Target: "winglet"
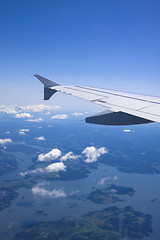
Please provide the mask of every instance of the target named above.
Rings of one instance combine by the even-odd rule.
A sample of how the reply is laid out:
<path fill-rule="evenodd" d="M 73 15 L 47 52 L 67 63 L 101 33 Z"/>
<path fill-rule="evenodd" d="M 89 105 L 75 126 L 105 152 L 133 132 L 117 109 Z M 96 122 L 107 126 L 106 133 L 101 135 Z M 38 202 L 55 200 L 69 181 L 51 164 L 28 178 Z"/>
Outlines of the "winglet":
<path fill-rule="evenodd" d="M 50 80 L 39 75 L 33 75 L 44 84 L 44 100 L 46 100 L 50 99 L 50 98 L 53 94 L 57 92 L 56 90 L 49 88 L 55 86 L 59 86 L 61 85 L 57 83 Z"/>
<path fill-rule="evenodd" d="M 44 84 L 44 87 L 50 87 L 54 86 L 58 86 L 61 85 L 57 83 L 50 80 L 39 75 L 33 75 Z"/>

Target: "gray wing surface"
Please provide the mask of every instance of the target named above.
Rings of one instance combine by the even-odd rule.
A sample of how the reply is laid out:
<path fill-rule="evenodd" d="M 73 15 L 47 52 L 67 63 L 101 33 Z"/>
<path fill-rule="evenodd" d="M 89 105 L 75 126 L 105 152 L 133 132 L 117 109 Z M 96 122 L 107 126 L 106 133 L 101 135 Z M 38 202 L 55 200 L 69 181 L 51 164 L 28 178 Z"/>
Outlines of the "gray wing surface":
<path fill-rule="evenodd" d="M 91 123 L 107 125 L 128 125 L 148 123 L 152 122 L 156 122 L 160 123 L 160 97 L 155 97 L 144 95 L 135 94 L 129 93 L 110 90 L 90 87 L 84 86 L 63 86 L 58 84 L 54 82 L 51 84 L 50 80 L 44 78 L 38 75 L 34 75 L 44 84 L 44 88 L 46 94 L 44 94 L 44 99 L 48 99 L 56 92 L 60 92 L 84 99 L 93 103 L 98 104 L 107 108 L 106 111 L 90 117 L 86 117 L 86 122 Z M 50 94 L 47 97 L 47 91 Z M 46 79 L 46 86 L 45 84 Z"/>

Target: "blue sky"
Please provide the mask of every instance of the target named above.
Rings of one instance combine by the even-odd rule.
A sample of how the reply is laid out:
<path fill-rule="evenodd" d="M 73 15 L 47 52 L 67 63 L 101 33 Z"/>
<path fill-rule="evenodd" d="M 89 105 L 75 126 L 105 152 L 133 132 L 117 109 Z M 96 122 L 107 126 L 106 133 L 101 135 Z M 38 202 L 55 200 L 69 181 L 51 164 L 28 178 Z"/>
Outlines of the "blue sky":
<path fill-rule="evenodd" d="M 1 48 L 0 57 L 0 63 L 1 67 L 0 76 L 0 104 L 34 104 L 43 103 L 43 88 L 33 76 L 33 74 L 39 74 L 54 80 L 62 84 L 71 84 L 88 85 L 112 89 L 155 95 L 160 95 L 160 30 L 160 0 L 56 0 L 23 0 L 2 0 L 0 3 L 0 30 L 1 34 L 0 43 Z M 67 102 L 74 104 L 70 97 L 59 95 L 52 98 L 47 104 L 57 104 L 67 106 Z M 82 109 L 85 101 L 75 100 L 75 107 L 78 102 Z"/>

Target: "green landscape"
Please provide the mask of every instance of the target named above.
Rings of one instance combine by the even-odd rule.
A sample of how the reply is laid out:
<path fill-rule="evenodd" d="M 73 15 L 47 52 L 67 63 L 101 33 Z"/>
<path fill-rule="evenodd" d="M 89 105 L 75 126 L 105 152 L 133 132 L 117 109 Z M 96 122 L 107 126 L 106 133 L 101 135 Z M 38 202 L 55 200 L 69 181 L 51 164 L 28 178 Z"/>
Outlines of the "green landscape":
<path fill-rule="evenodd" d="M 88 199 L 98 204 L 113 203 L 117 202 L 118 201 L 124 201 L 118 197 L 120 196 L 118 195 L 127 195 L 132 196 L 134 195 L 134 191 L 133 189 L 129 187 L 117 186 L 113 184 L 111 184 L 111 185 L 105 188 L 101 189 L 97 189 L 93 191 L 89 194 Z"/>
<path fill-rule="evenodd" d="M 115 207 L 112 207 L 99 211 L 90 212 L 80 217 L 70 217 L 64 218 L 58 221 L 54 221 L 44 222 L 39 223 L 30 225 L 20 232 L 15 235 L 15 240 L 26 240 L 30 239 L 35 240 L 40 240 L 44 239 L 49 240 L 55 240 L 59 239 L 64 240 L 88 240 L 86 239 L 95 240 L 114 240 L 124 238 L 142 239 L 145 236 L 149 236 L 150 233 L 152 233 L 151 222 L 152 219 L 150 215 L 145 214 L 141 212 L 135 211 L 131 207 L 119 208 Z M 141 229 L 141 231 L 137 231 L 137 229 Z"/>
<path fill-rule="evenodd" d="M 3 153 L 0 149 L 0 176 L 11 172 L 18 169 L 18 164 L 16 160 L 13 155 L 7 153 Z"/>

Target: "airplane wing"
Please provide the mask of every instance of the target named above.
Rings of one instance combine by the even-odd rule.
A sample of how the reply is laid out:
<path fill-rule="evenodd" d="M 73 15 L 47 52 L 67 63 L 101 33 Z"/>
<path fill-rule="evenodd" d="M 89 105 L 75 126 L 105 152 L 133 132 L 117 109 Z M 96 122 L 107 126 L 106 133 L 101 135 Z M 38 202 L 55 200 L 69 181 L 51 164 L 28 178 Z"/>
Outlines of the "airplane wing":
<path fill-rule="evenodd" d="M 156 122 L 160 123 L 160 97 L 155 97 L 144 95 L 135 94 L 104 89 L 90 87 L 84 86 L 63 86 L 58 84 L 39 75 L 35 75 L 44 85 L 44 100 L 48 100 L 54 93 L 59 92 L 65 93 L 73 96 L 81 98 L 94 103 L 108 108 L 108 110 L 86 118 L 86 122 L 90 123 L 106 125 L 128 125 L 148 123 L 152 122 Z"/>

